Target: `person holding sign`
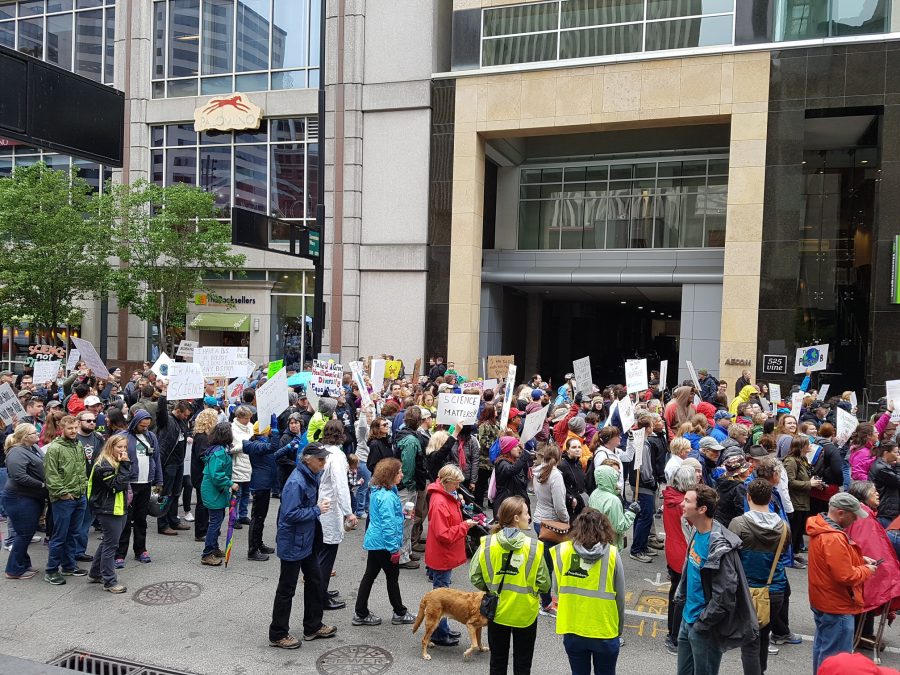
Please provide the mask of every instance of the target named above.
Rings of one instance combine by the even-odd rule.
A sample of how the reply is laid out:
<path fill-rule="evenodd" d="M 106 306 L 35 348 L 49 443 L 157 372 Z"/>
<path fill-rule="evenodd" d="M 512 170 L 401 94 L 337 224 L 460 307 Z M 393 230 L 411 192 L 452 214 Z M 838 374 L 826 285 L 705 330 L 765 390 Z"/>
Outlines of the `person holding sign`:
<path fill-rule="evenodd" d="M 495 495 L 492 501 L 492 507 L 495 512 L 499 509 L 506 498 L 518 496 L 528 501 L 527 480 L 527 470 L 533 460 L 533 454 L 526 452 L 515 436 L 503 436 L 499 439 L 500 453 L 494 463 L 494 475 Z M 488 496 L 489 500 L 491 491 L 489 487 Z"/>

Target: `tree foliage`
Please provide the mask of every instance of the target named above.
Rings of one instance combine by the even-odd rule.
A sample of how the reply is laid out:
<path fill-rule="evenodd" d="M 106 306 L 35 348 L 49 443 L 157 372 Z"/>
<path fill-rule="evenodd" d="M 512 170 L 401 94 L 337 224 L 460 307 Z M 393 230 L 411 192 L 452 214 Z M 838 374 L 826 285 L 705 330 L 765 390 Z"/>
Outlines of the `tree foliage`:
<path fill-rule="evenodd" d="M 98 198 L 100 226 L 111 230 L 115 254 L 121 263 L 113 279 L 120 309 L 125 309 L 158 327 L 161 351 L 173 351 L 173 328 L 183 324 L 189 297 L 197 291 L 209 290 L 203 278 L 203 271 L 240 269 L 246 257 L 231 251 L 230 223 L 217 221 L 213 195 L 196 188 L 180 184 L 164 187 L 141 180 L 130 185 L 114 185 Z"/>
<path fill-rule="evenodd" d="M 114 274 L 108 258 L 113 250 L 110 233 L 104 224 L 93 219 L 91 187 L 73 169 L 71 173 L 51 169 L 41 162 L 28 166 L 16 166 L 11 176 L 0 181 L 0 322 L 17 325 L 26 321 L 40 329 L 54 329 L 80 320 L 79 303 L 98 297 L 111 287 Z"/>

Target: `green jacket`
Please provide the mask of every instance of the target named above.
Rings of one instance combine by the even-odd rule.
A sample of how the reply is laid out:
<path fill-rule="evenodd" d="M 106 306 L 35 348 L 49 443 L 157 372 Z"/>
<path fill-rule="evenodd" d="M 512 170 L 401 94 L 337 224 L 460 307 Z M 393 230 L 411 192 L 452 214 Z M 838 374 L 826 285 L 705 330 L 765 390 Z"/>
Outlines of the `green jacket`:
<path fill-rule="evenodd" d="M 403 477 L 400 487 L 409 490 L 416 490 L 416 459 L 417 455 L 422 453 L 422 446 L 415 432 L 404 429 L 398 432 L 398 438 L 396 445 L 400 452 L 400 457 L 402 468 Z"/>
<path fill-rule="evenodd" d="M 47 447 L 44 459 L 44 467 L 47 487 L 51 501 L 59 501 L 63 495 L 70 494 L 77 499 L 87 493 L 87 462 L 83 447 L 79 442 L 60 436 L 50 443 Z"/>
<path fill-rule="evenodd" d="M 618 493 L 618 475 L 615 469 L 609 466 L 601 465 L 595 469 L 594 474 L 597 487 L 590 496 L 588 505 L 606 515 L 617 535 L 616 546 L 622 551 L 624 539 L 623 535 L 634 523 L 636 516 L 633 512 L 624 510 L 621 499 Z"/>
<path fill-rule="evenodd" d="M 482 537 L 479 549 L 472 557 L 469 570 L 471 583 L 480 590 L 487 591 L 488 587 L 483 576 L 480 563 L 481 551 L 485 544 L 486 537 Z M 509 539 L 502 530 L 496 534 L 497 541 L 504 550 L 509 551 L 517 550 L 528 545 L 528 537 L 523 531 L 519 530 Z M 546 593 L 550 591 L 552 579 L 550 570 L 546 563 L 546 555 L 540 561 L 536 578 L 537 593 Z"/>
<path fill-rule="evenodd" d="M 207 509 L 224 509 L 229 507 L 231 494 L 233 466 L 232 457 L 223 446 L 216 446 L 202 456 L 201 461 L 205 464 L 203 472 L 203 479 L 201 485 L 201 498 Z"/>

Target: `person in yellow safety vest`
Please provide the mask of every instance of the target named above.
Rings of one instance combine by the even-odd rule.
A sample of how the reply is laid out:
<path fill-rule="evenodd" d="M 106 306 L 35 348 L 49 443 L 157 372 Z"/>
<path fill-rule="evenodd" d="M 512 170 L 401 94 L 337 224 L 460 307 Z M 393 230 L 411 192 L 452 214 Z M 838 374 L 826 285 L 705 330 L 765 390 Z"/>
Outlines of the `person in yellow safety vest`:
<path fill-rule="evenodd" d="M 587 508 L 575 519 L 570 532 L 572 540 L 556 545 L 551 551 L 558 592 L 556 632 L 564 636 L 563 641 L 573 675 L 591 675 L 592 670 L 597 675 L 614 675 L 620 647 L 619 640 L 624 623 L 625 597 L 624 569 L 619 551 L 614 544 L 616 535 L 608 518 L 597 509 Z"/>
<path fill-rule="evenodd" d="M 490 675 L 507 675 L 510 641 L 513 647 L 513 675 L 530 675 L 537 632 L 537 620 L 540 603 L 538 593 L 550 591 L 551 583 L 550 573 L 543 555 L 543 543 L 526 535 L 531 521 L 527 503 L 521 496 L 511 496 L 503 501 L 496 513 L 498 523 L 489 535 L 483 538 L 470 566 L 470 578 L 475 587 L 483 591 L 500 592 L 494 619 L 488 622 L 488 639 L 490 650 Z"/>
<path fill-rule="evenodd" d="M 115 565 L 116 548 L 127 517 L 127 498 L 131 467 L 127 447 L 127 437 L 120 435 L 113 435 L 105 443 L 91 470 L 87 491 L 88 498 L 91 510 L 100 524 L 103 536 L 95 554 L 88 576 L 89 583 L 102 583 L 105 590 L 115 594 L 125 593 L 128 589 L 118 581 Z"/>

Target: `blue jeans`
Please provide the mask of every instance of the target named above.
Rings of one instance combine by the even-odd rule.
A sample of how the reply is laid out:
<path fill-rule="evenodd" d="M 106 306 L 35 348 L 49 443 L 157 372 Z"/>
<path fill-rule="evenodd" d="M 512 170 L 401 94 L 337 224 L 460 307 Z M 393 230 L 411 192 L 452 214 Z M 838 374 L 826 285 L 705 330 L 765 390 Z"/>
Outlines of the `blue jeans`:
<path fill-rule="evenodd" d="M 616 669 L 616 664 L 620 649 L 619 638 L 606 639 L 582 637 L 574 634 L 564 634 L 563 642 L 569 661 L 572 675 L 591 675 L 593 663 L 593 672 L 597 675 L 615 675 Z"/>
<path fill-rule="evenodd" d="M 900 559 L 900 530 L 888 530 L 887 533 L 888 538 L 892 544 L 895 552 Z"/>
<path fill-rule="evenodd" d="M 0 517 L 5 517 L 7 514 L 3 505 L 2 495 L 3 495 L 8 477 L 8 471 L 6 467 L 0 467 Z"/>
<path fill-rule="evenodd" d="M 53 533 L 49 545 L 49 555 L 46 569 L 46 573 L 53 573 L 58 571 L 61 566 L 65 572 L 76 569 L 75 553 L 76 537 L 86 509 L 86 498 L 82 496 L 71 500 L 59 500 L 51 502 L 54 524 Z"/>
<path fill-rule="evenodd" d="M 363 479 L 363 483 L 351 496 L 354 512 L 358 517 L 367 510 L 369 501 L 371 473 L 364 462 L 360 461 L 357 471 L 359 477 Z"/>
<path fill-rule="evenodd" d="M 681 627 L 678 638 L 677 675 L 717 675 L 723 654 L 704 634 L 696 632 L 693 628 L 693 624 L 689 624 L 683 621 Z"/>
<path fill-rule="evenodd" d="M 451 584 L 451 580 L 452 570 L 431 570 L 433 588 L 448 588 Z M 449 624 L 446 618 L 442 618 L 438 626 L 432 635 L 432 639 L 445 640 L 449 638 Z"/>
<path fill-rule="evenodd" d="M 250 482 L 249 481 L 238 484 L 240 485 L 238 503 L 238 512 L 237 516 L 239 519 L 248 518 L 249 511 L 250 489 Z"/>
<path fill-rule="evenodd" d="M 86 554 L 89 535 L 91 526 L 94 520 L 94 516 L 92 512 L 89 504 L 86 504 L 82 520 L 78 525 L 78 529 L 75 541 L 74 555 L 77 557 Z"/>
<path fill-rule="evenodd" d="M 222 524 L 227 510 L 225 509 L 209 509 L 209 523 L 205 539 L 205 545 L 201 557 L 204 557 L 214 552 L 218 549 L 218 541 Z"/>
<path fill-rule="evenodd" d="M 638 500 L 641 510 L 634 524 L 633 539 L 631 549 L 632 554 L 636 554 L 644 552 L 647 548 L 647 544 L 650 532 L 653 524 L 655 508 L 654 509 L 655 501 L 653 495 L 639 493 Z"/>
<path fill-rule="evenodd" d="M 812 608 L 816 627 L 813 643 L 813 673 L 817 672 L 822 662 L 829 656 L 843 652 L 848 652 L 852 651 L 854 632 L 854 617 L 850 615 L 843 615 L 827 614 Z"/>
<path fill-rule="evenodd" d="M 8 558 L 5 571 L 12 576 L 19 576 L 31 567 L 31 561 L 27 551 L 37 527 L 43 510 L 44 500 L 20 495 L 10 496 L 3 495 L 2 501 L 10 522 L 10 528 L 14 525 L 18 533 L 12 542 L 12 549 Z"/>

